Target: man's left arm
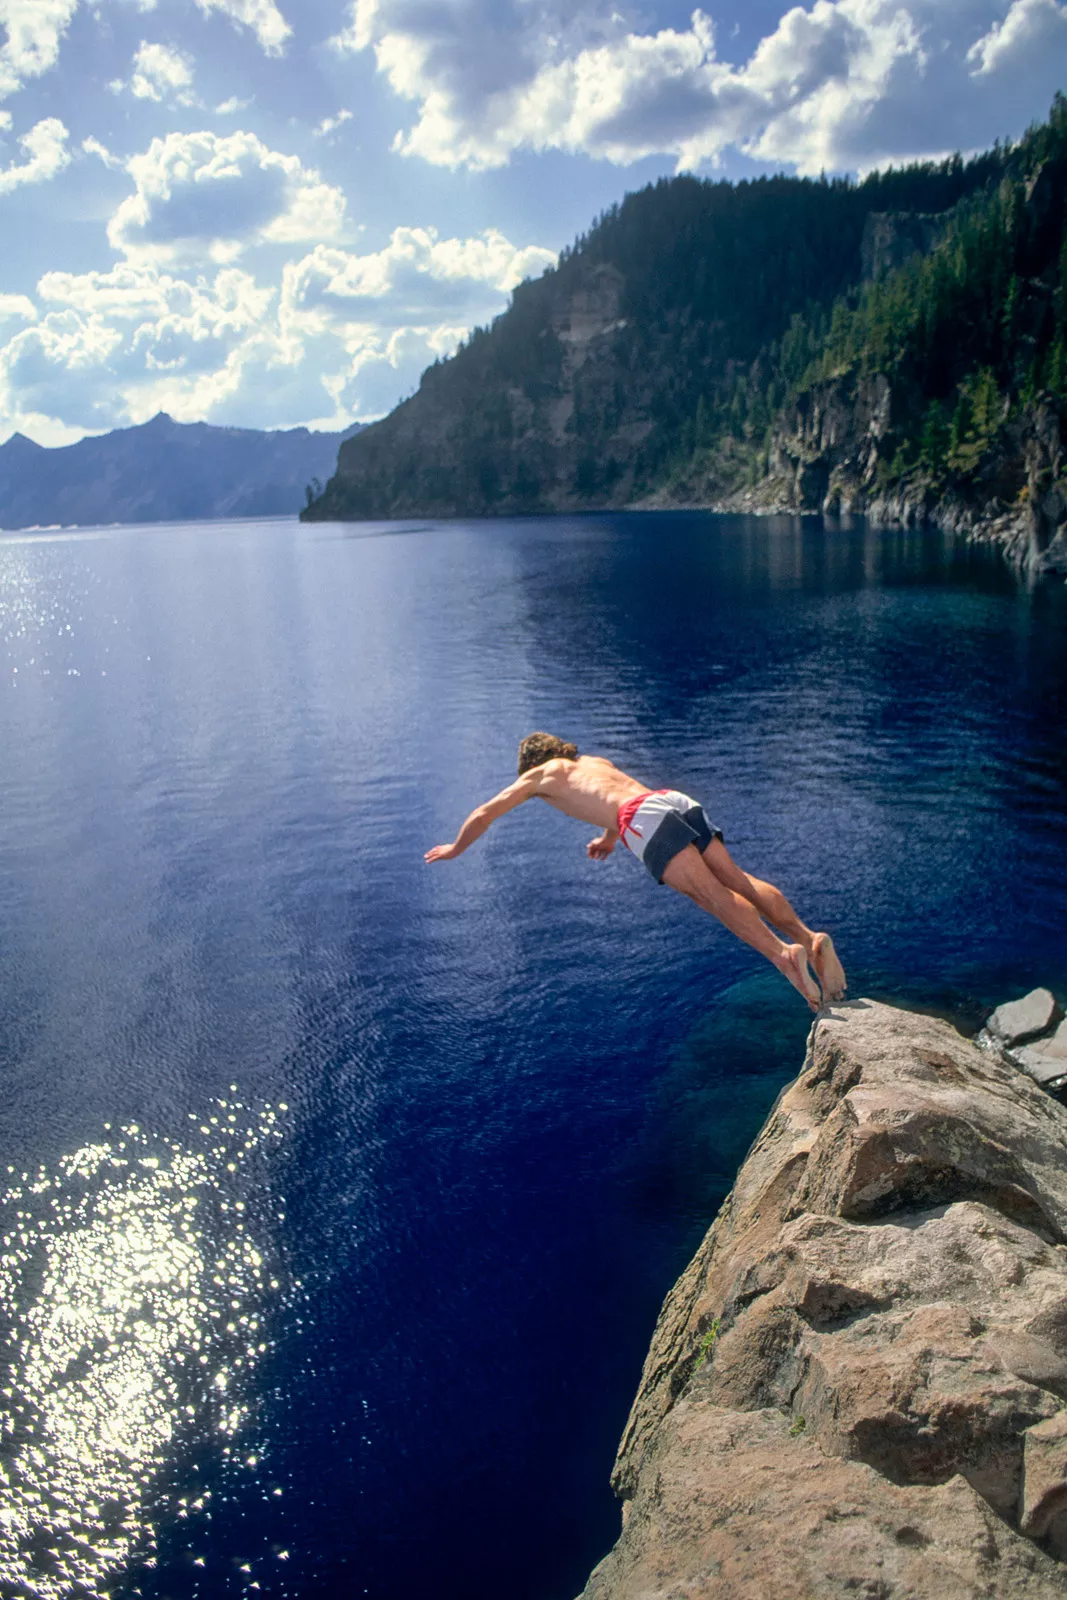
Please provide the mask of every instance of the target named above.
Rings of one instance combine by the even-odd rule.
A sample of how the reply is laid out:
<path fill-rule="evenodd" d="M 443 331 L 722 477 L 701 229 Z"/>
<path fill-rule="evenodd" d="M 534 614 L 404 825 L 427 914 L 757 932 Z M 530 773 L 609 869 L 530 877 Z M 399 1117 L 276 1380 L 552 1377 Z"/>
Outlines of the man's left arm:
<path fill-rule="evenodd" d="M 425 853 L 424 860 L 429 863 L 453 859 L 462 853 L 483 834 L 497 818 L 507 813 L 538 793 L 541 782 L 541 770 L 535 767 L 475 810 L 467 817 L 453 843 L 434 847 Z"/>

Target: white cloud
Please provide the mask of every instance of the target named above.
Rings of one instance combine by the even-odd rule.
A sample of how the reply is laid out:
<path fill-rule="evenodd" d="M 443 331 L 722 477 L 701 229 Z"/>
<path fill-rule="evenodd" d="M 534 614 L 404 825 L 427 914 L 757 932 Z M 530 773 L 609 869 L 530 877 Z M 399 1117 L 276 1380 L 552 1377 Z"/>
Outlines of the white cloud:
<path fill-rule="evenodd" d="M 292 29 L 272 0 L 196 0 L 199 9 L 206 14 L 218 10 L 229 16 L 236 24 L 249 28 L 256 36 L 260 45 L 266 54 L 275 56 L 283 53 L 286 42 L 292 33 Z"/>
<path fill-rule="evenodd" d="M 133 59 L 133 69 L 129 87 L 135 97 L 160 102 L 171 97 L 177 104 L 188 106 L 195 102 L 192 94 L 193 66 L 191 58 L 183 52 L 158 43 L 142 42 Z"/>
<path fill-rule="evenodd" d="M 0 293 L 0 320 L 7 320 L 13 317 L 21 317 L 26 320 L 31 321 L 36 320 L 37 312 L 33 302 L 24 294 Z"/>
<path fill-rule="evenodd" d="M 71 159 L 67 146 L 69 134 L 64 124 L 57 118 L 46 118 L 35 125 L 18 140 L 26 159 L 20 163 L 12 163 L 0 171 L 0 196 L 22 185 L 42 182 L 51 178 L 68 165 Z"/>
<path fill-rule="evenodd" d="M 28 79 L 41 75 L 54 65 L 58 57 L 60 42 L 77 8 L 78 0 L 0 0 L 0 26 L 6 30 L 6 40 L 0 48 L 0 98 L 13 93 Z"/>
<path fill-rule="evenodd" d="M 637 32 L 633 20 L 602 0 L 562 10 L 561 0 L 547 0 L 535 9 L 523 0 L 454 0 L 446 7 L 410 0 L 352 0 L 348 28 L 332 42 L 341 50 L 373 49 L 379 70 L 399 96 L 416 103 L 418 116 L 393 147 L 439 165 L 481 168 L 503 165 L 517 149 L 574 151 L 624 164 L 655 154 L 673 154 L 680 169 L 716 161 L 729 146 L 753 157 L 814 172 L 821 168 L 868 167 L 889 159 L 977 146 L 1019 127 L 1021 100 L 1030 94 L 1029 116 L 1040 114 L 1064 73 L 1063 27 L 1067 6 L 1051 0 L 901 0 L 816 0 L 789 8 L 747 61 L 738 65 L 719 59 L 711 18 L 694 10 L 689 27 Z"/>
<path fill-rule="evenodd" d="M 124 161 L 115 155 L 100 141 L 91 135 L 81 140 L 81 149 L 86 154 L 96 156 L 110 169 L 124 169 L 125 165 Z"/>
<path fill-rule="evenodd" d="M 1058 60 L 1060 78 L 1067 83 L 1067 5 L 1056 4 L 1056 0 L 1014 0 L 1007 16 L 972 46 L 967 57 L 977 74 L 984 75 L 1005 70 L 1031 70 L 1048 51 Z"/>
<path fill-rule="evenodd" d="M 469 238 L 440 239 L 432 228 L 396 228 L 384 249 L 360 256 L 324 244 L 284 270 L 279 312 L 279 332 L 286 349 L 305 351 L 304 359 L 319 364 L 323 384 L 342 416 L 368 417 L 381 414 L 414 388 L 422 371 L 435 360 L 451 354 L 473 325 L 486 323 L 505 309 L 509 292 L 521 281 L 555 262 L 555 254 L 538 246 L 517 247 L 495 229 Z"/>
<path fill-rule="evenodd" d="M 215 114 L 226 115 L 232 115 L 248 108 L 252 101 L 240 99 L 236 96 L 232 96 L 215 106 Z"/>
<path fill-rule="evenodd" d="M 285 328 L 317 332 L 330 325 L 363 341 L 365 329 L 372 329 L 377 350 L 384 330 L 418 328 L 429 333 L 444 325 L 464 331 L 475 323 L 486 321 L 504 308 L 506 296 L 523 278 L 538 274 L 556 261 L 554 253 L 539 247 L 517 248 L 495 229 L 475 237 L 440 240 L 432 228 L 396 228 L 386 248 L 361 256 L 321 244 L 299 262 L 285 267 L 280 311 Z"/>
<path fill-rule="evenodd" d="M 35 325 L 15 335 L 0 352 L 0 388 L 8 414 L 45 416 L 82 429 L 106 428 L 154 414 L 161 404 L 183 419 L 202 416 L 239 385 L 241 364 L 270 333 L 266 320 L 273 294 L 237 268 L 225 268 L 212 279 L 183 280 L 152 268 L 126 264 L 106 273 L 47 273 L 38 284 L 38 297 L 46 312 Z"/>
<path fill-rule="evenodd" d="M 146 418 L 162 408 L 183 421 L 199 418 L 263 426 L 309 423 L 342 425 L 353 418 L 382 414 L 413 386 L 427 363 L 452 351 L 474 322 L 487 320 L 505 307 L 507 291 L 523 276 L 555 259 L 546 249 L 516 247 L 495 230 L 472 238 L 439 239 L 430 229 L 397 229 L 386 248 L 360 257 L 324 244 L 284 269 L 281 293 L 233 265 L 209 274 L 183 275 L 150 261 L 128 261 L 107 272 L 48 272 L 36 287 L 40 316 L 0 345 L 0 415 L 6 426 L 51 430 L 99 430 Z M 31 320 L 37 314 L 31 301 L 11 296 L 10 313 Z"/>
<path fill-rule="evenodd" d="M 326 137 L 348 121 L 352 120 L 353 114 L 350 110 L 342 108 L 335 115 L 325 117 L 313 130 L 313 137 Z"/>
<path fill-rule="evenodd" d="M 252 244 L 326 238 L 336 235 L 343 221 L 344 197 L 339 189 L 322 182 L 316 170 L 305 168 L 297 157 L 274 152 L 248 131 L 224 135 L 203 131 L 154 139 L 148 150 L 130 159 L 126 166 L 137 187 L 112 216 L 107 233 L 112 244 L 128 255 L 165 262 L 188 258 L 230 261 Z"/>

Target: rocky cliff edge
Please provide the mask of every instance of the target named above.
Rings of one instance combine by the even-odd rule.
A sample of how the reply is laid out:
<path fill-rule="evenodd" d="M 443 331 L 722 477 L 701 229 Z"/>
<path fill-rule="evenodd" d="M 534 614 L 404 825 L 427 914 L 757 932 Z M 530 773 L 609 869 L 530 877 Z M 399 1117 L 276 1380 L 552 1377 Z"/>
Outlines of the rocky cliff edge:
<path fill-rule="evenodd" d="M 967 1042 L 945 1023 L 862 1000 L 825 1010 L 813 1027 L 803 1072 L 780 1096 L 702 1247 L 664 1304 L 617 1461 L 613 1484 L 624 1502 L 623 1535 L 589 1580 L 583 1600 L 868 1596 L 888 1600 L 1063 1597 L 1067 1586 L 1067 1110 L 1000 1055 Z"/>
<path fill-rule="evenodd" d="M 809 389 L 782 411 L 771 433 L 767 476 L 756 485 L 715 501 L 716 509 L 735 511 L 822 512 L 830 516 L 864 514 L 873 523 L 908 527 L 931 523 L 973 539 L 1001 545 L 1012 562 L 1028 570 L 1067 573 L 1067 451 L 1056 407 L 1047 399 L 1030 405 L 1006 427 L 978 471 L 951 489 L 936 485 L 917 468 L 892 485 L 882 482 L 880 474 L 892 443 L 894 398 L 889 380 L 882 374 L 867 379 L 841 378 Z"/>

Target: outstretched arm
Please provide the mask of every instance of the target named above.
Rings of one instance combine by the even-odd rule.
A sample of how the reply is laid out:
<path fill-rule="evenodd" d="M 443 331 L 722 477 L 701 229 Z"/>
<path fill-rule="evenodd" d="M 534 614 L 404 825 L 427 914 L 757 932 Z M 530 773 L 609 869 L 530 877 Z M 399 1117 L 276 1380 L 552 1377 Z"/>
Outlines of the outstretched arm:
<path fill-rule="evenodd" d="M 440 860 L 450 860 L 461 854 L 488 829 L 491 823 L 538 793 L 543 775 L 542 768 L 533 768 L 490 800 L 477 808 L 467 817 L 455 839 L 451 844 L 439 845 L 426 852 L 424 859 L 428 863 Z"/>

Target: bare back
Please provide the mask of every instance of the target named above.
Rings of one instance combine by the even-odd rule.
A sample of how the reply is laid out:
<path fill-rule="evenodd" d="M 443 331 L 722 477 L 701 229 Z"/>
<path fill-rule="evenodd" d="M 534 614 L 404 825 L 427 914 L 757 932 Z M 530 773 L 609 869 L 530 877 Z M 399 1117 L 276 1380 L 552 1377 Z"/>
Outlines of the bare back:
<path fill-rule="evenodd" d="M 615 828 L 619 806 L 636 795 L 647 792 L 649 787 L 621 771 L 605 758 L 581 756 L 575 760 L 557 759 L 545 763 L 536 770 L 540 778 L 536 794 L 569 817 L 609 830 Z"/>

